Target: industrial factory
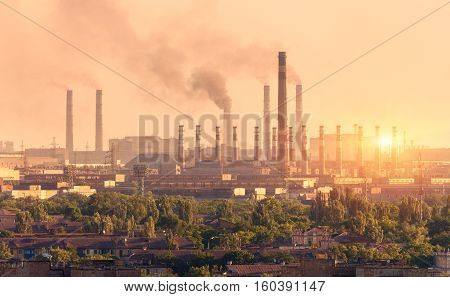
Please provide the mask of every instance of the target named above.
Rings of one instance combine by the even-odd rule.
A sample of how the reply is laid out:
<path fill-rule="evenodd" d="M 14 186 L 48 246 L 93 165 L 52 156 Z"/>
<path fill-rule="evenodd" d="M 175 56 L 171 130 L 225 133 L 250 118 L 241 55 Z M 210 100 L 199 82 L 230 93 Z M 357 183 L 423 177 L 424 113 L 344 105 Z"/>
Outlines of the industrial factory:
<path fill-rule="evenodd" d="M 42 199 L 49 198 L 60 193 L 73 192 L 88 196 L 98 191 L 114 191 L 124 193 L 147 193 L 181 195 L 203 198 L 229 198 L 236 199 L 253 197 L 259 199 L 269 196 L 309 200 L 320 195 L 326 196 L 334 186 L 348 187 L 370 199 L 396 199 L 403 195 L 419 196 L 428 193 L 446 193 L 450 188 L 450 149 L 430 149 L 407 143 L 405 135 L 401 138 L 397 127 L 392 127 L 390 139 L 383 139 L 378 126 L 369 129 L 356 124 L 352 127 L 310 127 L 304 117 L 302 85 L 298 84 L 295 89 L 295 111 L 288 112 L 287 79 L 287 55 L 282 51 L 278 55 L 278 78 L 276 110 L 271 110 L 271 86 L 264 85 L 262 91 L 263 108 L 260 126 L 252 127 L 253 150 L 242 145 L 243 140 L 237 125 L 233 125 L 230 104 L 224 104 L 223 124 L 207 131 L 200 125 L 195 125 L 194 145 L 188 146 L 185 140 L 186 125 L 178 125 L 177 134 L 165 139 L 157 135 L 137 136 L 109 139 L 109 149 L 103 149 L 103 90 L 95 90 L 95 150 L 74 150 L 73 105 L 77 103 L 73 90 L 66 90 L 66 134 L 65 147 L 14 149 L 12 142 L 0 142 L 0 179 L 1 191 L 17 198 L 30 196 Z M 295 114 L 294 124 L 288 125 L 288 114 Z M 271 126 L 271 117 L 276 117 L 277 126 Z M 212 136 L 205 140 L 205 133 Z"/>

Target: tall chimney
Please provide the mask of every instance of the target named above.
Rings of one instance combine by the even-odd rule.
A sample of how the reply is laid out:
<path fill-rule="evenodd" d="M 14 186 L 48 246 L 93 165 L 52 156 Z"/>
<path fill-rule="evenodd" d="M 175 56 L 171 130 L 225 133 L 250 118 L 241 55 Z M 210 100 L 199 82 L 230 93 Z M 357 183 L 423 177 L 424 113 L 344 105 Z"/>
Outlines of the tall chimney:
<path fill-rule="evenodd" d="M 342 175 L 342 142 L 341 131 L 341 127 L 339 124 L 336 128 L 336 171 L 337 175 Z"/>
<path fill-rule="evenodd" d="M 231 112 L 230 107 L 226 107 L 224 110 L 224 126 L 223 130 L 224 135 L 224 139 L 223 143 L 224 149 L 222 153 L 225 160 L 227 160 L 228 156 L 229 147 L 231 147 L 232 139 L 232 127 Z"/>
<path fill-rule="evenodd" d="M 394 126 L 392 129 L 392 144 L 391 153 L 392 169 L 395 170 L 397 169 L 397 145 L 398 147 L 397 140 L 397 128 Z"/>
<path fill-rule="evenodd" d="M 71 159 L 73 152 L 73 95 L 72 90 L 67 90 L 66 97 L 66 149 L 67 159 Z"/>
<path fill-rule="evenodd" d="M 377 175 L 379 175 L 381 172 L 381 160 L 380 137 L 380 127 L 376 125 L 375 130 L 376 138 L 375 149 L 374 168 Z"/>
<path fill-rule="evenodd" d="M 324 175 L 326 171 L 325 164 L 325 160 L 324 149 L 325 145 L 324 134 L 324 126 L 320 126 L 319 133 L 319 173 L 320 175 Z"/>
<path fill-rule="evenodd" d="M 289 161 L 294 162 L 295 160 L 295 150 L 293 138 L 293 127 L 289 127 L 288 133 L 289 151 Z"/>
<path fill-rule="evenodd" d="M 308 162 L 309 162 L 308 158 L 307 147 L 307 136 L 306 125 L 302 125 L 302 158 L 303 162 L 302 171 L 303 174 L 307 175 L 309 171 L 309 166 Z"/>
<path fill-rule="evenodd" d="M 358 146 L 357 165 L 360 177 L 362 175 L 364 169 L 363 152 L 363 128 L 364 127 L 360 126 L 358 128 Z"/>
<path fill-rule="evenodd" d="M 103 136 L 102 115 L 102 90 L 96 90 L 96 131 L 95 148 L 97 152 L 103 151 Z"/>
<path fill-rule="evenodd" d="M 264 139 L 264 155 L 266 159 L 266 160 L 270 160 L 271 155 L 270 140 L 270 90 L 270 86 L 266 85 L 264 87 L 264 109 L 263 113 L 264 119 L 263 123 L 264 125 L 263 129 L 264 129 L 263 135 Z"/>
<path fill-rule="evenodd" d="M 179 125 L 178 136 L 178 160 L 182 165 L 183 169 L 184 167 L 185 163 L 185 159 L 184 140 L 184 127 L 183 125 Z"/>
<path fill-rule="evenodd" d="M 216 126 L 216 136 L 215 153 L 215 159 L 217 162 L 221 162 L 222 158 L 221 151 L 220 131 L 220 127 L 218 126 Z"/>
<path fill-rule="evenodd" d="M 277 160 L 277 129 L 278 128 L 274 127 L 272 129 L 272 160 L 275 161 Z"/>
<path fill-rule="evenodd" d="M 303 111 L 302 90 L 302 85 L 300 84 L 296 86 L 296 123 L 295 130 L 296 134 L 295 139 L 295 144 L 294 154 L 296 150 L 297 151 L 299 156 L 301 155 L 302 143 L 302 137 L 303 115 Z"/>
<path fill-rule="evenodd" d="M 201 147 L 200 143 L 201 137 L 201 127 L 200 125 L 196 125 L 195 140 L 195 145 L 194 158 L 196 165 L 200 160 L 201 162 Z"/>
<path fill-rule="evenodd" d="M 113 141 L 110 146 L 111 160 L 111 170 L 113 173 L 116 169 L 117 163 L 117 146 L 116 142 Z"/>
<path fill-rule="evenodd" d="M 254 159 L 255 161 L 259 161 L 259 149 L 260 151 L 259 144 L 259 127 L 257 126 L 255 126 L 254 145 Z"/>
<path fill-rule="evenodd" d="M 287 172 L 287 163 L 288 159 L 287 152 L 287 106 L 286 83 L 286 52 L 279 52 L 278 58 L 279 62 L 278 81 L 278 156 L 277 156 L 281 166 L 281 172 L 286 175 Z"/>
<path fill-rule="evenodd" d="M 237 131 L 237 127 L 235 126 L 233 126 L 233 157 L 232 155 L 233 161 L 235 161 L 239 160 L 239 153 L 238 142 Z"/>

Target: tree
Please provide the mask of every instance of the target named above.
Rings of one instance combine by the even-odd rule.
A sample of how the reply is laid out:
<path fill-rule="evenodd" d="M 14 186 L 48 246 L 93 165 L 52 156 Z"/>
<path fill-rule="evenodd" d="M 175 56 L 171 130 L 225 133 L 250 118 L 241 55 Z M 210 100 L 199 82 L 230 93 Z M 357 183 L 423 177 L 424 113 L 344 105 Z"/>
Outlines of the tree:
<path fill-rule="evenodd" d="M 31 210 L 31 214 L 35 222 L 48 222 L 49 218 L 49 216 L 45 206 L 43 203 L 38 203 L 38 204 L 33 206 Z"/>
<path fill-rule="evenodd" d="M 190 267 L 186 273 L 185 276 L 188 277 L 210 277 L 211 275 L 210 276 L 209 266 L 207 265 L 199 267 Z"/>
<path fill-rule="evenodd" d="M 222 263 L 223 265 L 227 265 L 228 263 L 237 264 L 253 264 L 255 259 L 254 254 L 244 250 L 238 250 L 240 251 L 235 251 L 225 254 L 222 259 Z"/>
<path fill-rule="evenodd" d="M 382 242 L 384 235 L 383 230 L 376 219 L 375 219 L 371 216 L 370 215 L 367 219 L 367 223 L 364 234 L 369 238 L 373 240 L 378 243 Z"/>
<path fill-rule="evenodd" d="M 101 216 L 97 211 L 92 218 L 92 227 L 94 228 L 96 233 L 101 234 L 103 230 L 102 225 L 102 218 Z"/>
<path fill-rule="evenodd" d="M 192 200 L 188 199 L 182 199 L 184 200 L 180 200 L 178 204 L 179 214 L 179 218 L 184 221 L 188 224 L 192 224 L 194 215 L 193 210 L 193 205 Z"/>
<path fill-rule="evenodd" d="M 135 216 L 131 216 L 131 218 L 127 220 L 127 231 L 128 237 L 133 237 L 135 236 L 136 224 L 134 217 Z"/>
<path fill-rule="evenodd" d="M 80 209 L 78 207 L 74 207 L 70 206 L 66 208 L 64 214 L 65 218 L 67 218 L 73 221 L 77 221 L 81 219 L 82 218 L 82 214 Z"/>
<path fill-rule="evenodd" d="M 228 219 L 232 219 L 233 215 L 233 202 L 230 200 L 222 200 L 217 207 L 217 215 L 221 218 Z"/>
<path fill-rule="evenodd" d="M 16 214 L 16 232 L 19 233 L 28 233 L 32 232 L 32 227 L 33 219 L 29 211 L 22 211 Z"/>
<path fill-rule="evenodd" d="M 103 234 L 112 234 L 114 231 L 114 226 L 111 217 L 107 216 L 103 216 L 105 217 L 102 217 L 102 229 Z"/>
<path fill-rule="evenodd" d="M 0 238 L 13 238 L 15 236 L 14 232 L 7 230 L 0 230 Z"/>
<path fill-rule="evenodd" d="M 6 243 L 2 242 L 0 244 L 0 260 L 7 260 L 11 258 L 12 258 L 12 254 L 9 247 Z"/>
<path fill-rule="evenodd" d="M 175 236 L 171 230 L 169 230 L 166 236 L 166 241 L 167 249 L 170 250 L 177 250 L 179 247 L 179 245 L 175 237 Z"/>
<path fill-rule="evenodd" d="M 59 263 L 65 264 L 73 261 L 75 256 L 73 252 L 68 250 L 57 247 L 58 248 L 52 248 L 49 252 L 51 256 L 51 262 L 54 264 L 61 264 Z"/>
<path fill-rule="evenodd" d="M 147 222 L 144 223 L 144 231 L 146 236 L 150 239 L 156 238 L 155 237 L 155 224 L 153 218 L 154 217 L 149 217 L 147 221 Z"/>

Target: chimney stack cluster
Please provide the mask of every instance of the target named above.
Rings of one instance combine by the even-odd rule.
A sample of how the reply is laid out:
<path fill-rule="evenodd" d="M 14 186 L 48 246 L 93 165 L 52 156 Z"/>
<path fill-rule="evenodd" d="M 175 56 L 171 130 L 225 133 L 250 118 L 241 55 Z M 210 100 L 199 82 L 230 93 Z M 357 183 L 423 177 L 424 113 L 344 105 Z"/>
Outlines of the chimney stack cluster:
<path fill-rule="evenodd" d="M 73 120 L 73 90 L 67 90 L 66 95 L 66 157 L 68 160 L 72 160 L 74 149 L 74 143 Z M 102 90 L 96 90 L 96 108 L 95 131 L 95 151 L 99 152 L 103 152 L 103 127 L 102 104 Z"/>

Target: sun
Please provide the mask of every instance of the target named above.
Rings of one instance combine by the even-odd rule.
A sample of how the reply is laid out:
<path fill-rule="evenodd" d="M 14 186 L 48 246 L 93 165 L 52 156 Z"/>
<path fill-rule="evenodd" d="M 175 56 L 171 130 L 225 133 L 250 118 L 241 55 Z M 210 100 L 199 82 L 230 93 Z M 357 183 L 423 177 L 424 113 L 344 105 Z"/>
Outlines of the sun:
<path fill-rule="evenodd" d="M 390 140 L 392 139 L 386 136 L 384 136 L 379 139 L 379 144 L 380 148 L 385 149 L 391 146 L 392 141 Z"/>

